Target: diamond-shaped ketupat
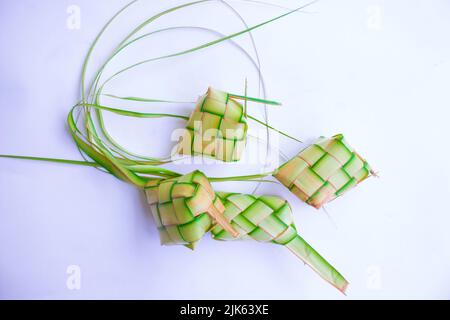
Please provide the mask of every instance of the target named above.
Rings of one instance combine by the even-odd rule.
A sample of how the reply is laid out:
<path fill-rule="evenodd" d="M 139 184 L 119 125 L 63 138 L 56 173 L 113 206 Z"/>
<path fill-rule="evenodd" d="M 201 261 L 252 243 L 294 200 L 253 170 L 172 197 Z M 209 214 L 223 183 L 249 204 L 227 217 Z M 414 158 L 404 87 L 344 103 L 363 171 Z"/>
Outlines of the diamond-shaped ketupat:
<path fill-rule="evenodd" d="M 297 197 L 316 208 L 319 208 L 330 201 L 341 195 L 374 173 L 365 159 L 364 159 L 349 146 L 341 133 L 330 138 L 321 138 L 315 143 L 303 150 L 298 155 L 281 166 L 274 175 L 280 182 L 291 190 Z"/>
<path fill-rule="evenodd" d="M 243 194 L 227 193 L 217 192 L 225 208 L 224 214 L 227 220 L 230 221 L 232 226 L 239 234 L 238 238 L 233 238 L 230 234 L 219 225 L 215 225 L 211 231 L 214 239 L 219 240 L 252 239 L 261 242 L 267 242 L 285 246 L 299 258 L 307 264 L 324 279 L 344 293 L 348 284 L 344 277 L 302 238 L 298 233 L 293 220 L 293 216 L 291 208 L 286 200 L 276 196 L 258 196 Z"/>
<path fill-rule="evenodd" d="M 211 227 L 214 221 L 236 237 L 237 233 L 223 215 L 225 209 L 221 201 L 215 194 L 208 180 L 204 174 L 199 171 L 194 172 L 175 178 L 163 180 L 151 180 L 145 188 L 147 199 L 149 204 L 160 235 L 161 244 L 167 245 L 174 244 L 181 244 L 193 249 L 195 245 Z"/>
<path fill-rule="evenodd" d="M 177 147 L 177 152 L 186 155 L 203 155 L 215 158 L 227 162 L 240 160 L 246 143 L 246 138 L 248 126 L 246 122 L 244 107 L 239 103 L 228 93 L 215 89 L 209 88 L 205 95 L 201 96 L 198 101 L 194 110 L 190 116 L 186 129 Z"/>

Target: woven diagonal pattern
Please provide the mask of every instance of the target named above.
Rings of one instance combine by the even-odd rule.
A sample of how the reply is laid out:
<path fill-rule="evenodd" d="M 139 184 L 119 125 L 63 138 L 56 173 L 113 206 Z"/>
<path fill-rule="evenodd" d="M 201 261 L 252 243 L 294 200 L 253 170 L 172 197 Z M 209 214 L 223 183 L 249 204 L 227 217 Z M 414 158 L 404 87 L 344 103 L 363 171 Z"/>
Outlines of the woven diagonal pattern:
<path fill-rule="evenodd" d="M 273 196 L 257 196 L 244 194 L 222 193 L 218 192 L 217 194 L 226 208 L 224 214 L 241 238 L 250 238 L 260 242 L 271 242 L 281 244 L 286 244 L 294 238 L 298 234 L 294 225 L 291 209 L 288 203 L 284 199 Z M 215 226 L 211 231 L 214 239 L 221 240 L 233 240 L 230 234 L 220 226 Z"/>
<path fill-rule="evenodd" d="M 342 275 L 335 269 L 306 242 L 299 235 L 294 224 L 292 212 L 291 208 L 285 199 L 274 196 L 261 196 L 257 197 L 252 195 L 240 194 L 217 193 L 224 205 L 225 209 L 224 216 L 230 221 L 234 229 L 238 231 L 239 235 L 238 239 L 250 238 L 262 242 L 269 242 L 285 246 L 299 258 L 314 269 L 320 276 L 343 292 L 348 284 Z M 225 230 L 220 225 L 215 225 L 211 231 L 214 239 L 219 240 L 231 240 L 235 239 Z"/>
<path fill-rule="evenodd" d="M 298 155 L 281 166 L 274 175 L 281 183 L 287 187 L 299 198 L 309 204 L 317 208 L 341 195 L 368 177 L 373 172 L 367 162 L 350 147 L 344 139 L 343 135 L 339 134 L 329 139 L 322 138 L 314 144 L 303 150 Z"/>
<path fill-rule="evenodd" d="M 248 126 L 245 118 L 243 106 L 231 97 L 228 93 L 209 88 L 206 94 L 200 97 L 195 109 L 190 116 L 185 132 L 181 139 L 177 149 L 179 154 L 192 155 L 203 155 L 215 158 L 224 161 L 237 161 L 240 159 L 246 143 L 246 138 Z"/>
<path fill-rule="evenodd" d="M 147 199 L 149 204 L 160 235 L 161 243 L 166 245 L 175 244 L 182 244 L 193 249 L 195 245 L 212 226 L 213 222 L 215 221 L 231 232 L 236 232 L 230 226 L 229 222 L 225 220 L 223 215 L 224 207 L 221 201 L 215 194 L 209 182 L 203 173 L 195 171 L 191 173 L 180 177 L 160 181 L 152 182 L 145 188 Z"/>

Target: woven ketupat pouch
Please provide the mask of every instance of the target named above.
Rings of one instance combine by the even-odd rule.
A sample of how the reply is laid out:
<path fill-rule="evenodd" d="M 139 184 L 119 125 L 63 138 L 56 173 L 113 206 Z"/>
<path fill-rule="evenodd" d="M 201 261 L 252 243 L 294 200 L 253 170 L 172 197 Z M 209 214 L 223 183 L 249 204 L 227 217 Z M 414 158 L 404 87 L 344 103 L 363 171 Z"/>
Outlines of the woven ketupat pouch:
<path fill-rule="evenodd" d="M 200 97 L 188 121 L 186 129 L 178 145 L 177 150 L 178 153 L 188 155 L 203 155 L 227 162 L 240 160 L 245 146 L 248 126 L 246 120 L 243 106 L 225 92 L 209 88 L 206 94 Z"/>
<path fill-rule="evenodd" d="M 241 239 L 250 238 L 260 242 L 272 242 L 280 244 L 288 244 L 297 234 L 294 224 L 292 212 L 290 207 L 286 200 L 276 196 L 256 196 L 248 194 L 239 194 L 216 192 L 225 207 L 224 215 L 234 228 L 239 234 Z M 211 231 L 214 239 L 219 240 L 234 240 L 229 233 L 217 224 Z"/>
<path fill-rule="evenodd" d="M 223 213 L 225 209 L 222 203 L 213 190 L 208 180 L 204 174 L 199 171 L 195 171 L 189 174 L 175 178 L 150 182 L 145 188 L 147 199 L 149 204 L 160 235 L 161 244 L 167 245 L 174 244 L 179 244 L 184 245 L 190 248 L 194 248 L 195 244 L 209 231 L 215 221 L 236 236 L 235 230 L 231 228 L 229 222 L 224 218 Z"/>
<path fill-rule="evenodd" d="M 239 233 L 238 239 L 244 239 L 249 238 L 261 242 L 268 242 L 283 245 L 317 272 L 320 276 L 340 290 L 344 292 L 348 284 L 344 277 L 331 265 L 299 235 L 295 226 L 291 208 L 286 200 L 276 196 L 256 196 L 245 194 L 223 193 L 219 192 L 217 193 L 225 207 L 224 214 L 227 220 L 231 222 L 232 227 Z M 233 240 L 234 238 L 225 230 L 220 225 L 215 225 L 211 231 L 214 239 L 219 240 Z"/>
<path fill-rule="evenodd" d="M 366 160 L 364 159 L 350 147 L 344 139 L 342 133 L 329 138 L 321 138 L 315 143 L 303 150 L 298 155 L 281 166 L 274 175 L 277 179 L 299 198 L 309 204 L 317 208 L 341 195 L 365 179 L 373 172 Z"/>

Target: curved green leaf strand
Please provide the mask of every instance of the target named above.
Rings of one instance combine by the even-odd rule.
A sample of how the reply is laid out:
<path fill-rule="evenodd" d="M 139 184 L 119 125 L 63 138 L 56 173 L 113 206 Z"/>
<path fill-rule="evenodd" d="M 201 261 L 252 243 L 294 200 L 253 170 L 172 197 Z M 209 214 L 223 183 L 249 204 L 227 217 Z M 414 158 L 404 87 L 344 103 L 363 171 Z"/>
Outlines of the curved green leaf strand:
<path fill-rule="evenodd" d="M 152 158 L 140 156 L 129 151 L 125 149 L 121 146 L 112 138 L 107 130 L 106 130 L 100 109 L 95 111 L 97 118 L 99 124 L 100 130 L 105 137 L 108 142 L 113 146 L 114 151 L 124 158 L 126 154 L 130 155 L 136 158 L 140 158 L 147 161 L 147 163 L 154 164 L 161 164 L 168 163 L 172 161 L 170 157 L 164 158 Z M 98 81 L 107 63 L 122 50 L 126 47 L 135 42 L 147 36 L 165 30 L 156 31 L 140 37 L 134 39 L 127 43 L 126 41 L 132 37 L 137 31 L 141 30 L 144 26 L 152 21 L 156 20 L 155 17 L 159 18 L 163 14 L 167 13 L 172 12 L 188 5 L 192 5 L 200 3 L 206 1 L 197 1 L 184 5 L 172 8 L 147 20 L 138 27 L 125 38 L 118 47 L 115 51 L 106 62 L 105 62 L 97 73 L 95 81 L 95 88 L 97 87 Z M 94 95 L 96 100 L 95 101 L 96 104 L 100 104 L 99 100 L 99 93 L 96 92 Z M 90 113 L 87 113 L 87 116 L 90 117 Z M 258 69 L 258 73 L 260 74 L 259 66 Z M 88 126 L 91 122 L 87 122 Z"/>
<path fill-rule="evenodd" d="M 227 36 L 221 38 L 209 43 L 204 44 L 204 45 L 180 52 L 171 55 L 155 58 L 157 59 L 149 59 L 153 61 L 189 53 L 204 48 L 232 38 L 239 35 L 250 31 L 256 28 L 271 22 L 298 10 L 304 7 L 303 5 L 301 8 L 294 10 L 250 28 L 247 28 L 240 32 Z M 148 19 L 142 23 L 136 28 L 122 41 L 114 52 L 109 60 L 125 47 L 129 45 L 128 40 L 135 34 L 148 24 L 153 21 L 164 15 L 187 6 L 193 5 L 209 1 L 210 0 L 204 0 L 202 1 L 198 1 L 171 8 L 160 13 Z M 101 142 L 95 129 L 91 117 L 90 112 L 86 112 L 86 129 L 88 132 L 88 140 L 92 142 L 91 135 L 92 131 L 96 136 L 97 143 Z M 104 126 L 103 118 L 101 116 L 101 109 L 96 108 L 96 113 L 102 134 L 106 136 L 107 140 L 113 141 L 112 137 L 109 135 Z M 119 144 L 114 141 L 113 145 L 115 144 L 117 149 L 121 151 L 120 157 L 126 158 L 123 151 L 125 151 Z M 103 83 L 98 92 L 94 94 L 96 100 L 97 100 L 101 91 L 104 86 L 110 79 L 110 78 Z M 108 61 L 106 62 L 96 74 L 100 76 Z M 159 165 L 162 161 L 159 161 L 154 158 L 148 158 L 154 165 L 156 161 Z M 118 72 L 113 77 L 137 65 L 136 64 Z M 95 85 L 97 87 L 99 76 L 94 77 Z M 99 36 L 94 43 L 93 46 L 98 42 Z M 83 80 L 85 73 L 85 67 L 83 70 Z M 101 34 L 105 31 L 107 26 L 102 30 Z M 137 41 L 134 38 L 130 43 Z M 89 53 L 87 60 L 89 59 L 90 55 Z M 85 66 L 87 65 L 87 61 L 85 61 Z M 85 90 L 83 86 L 83 93 Z M 90 51 L 92 53 L 92 47 Z M 114 17 L 115 18 L 120 12 Z"/>
<path fill-rule="evenodd" d="M 99 112 L 97 115 L 100 126 L 104 134 L 109 142 L 118 149 L 125 153 L 129 155 L 135 156 L 137 158 L 146 159 L 148 160 L 149 158 L 134 154 L 120 146 L 111 136 L 105 126 L 101 113 Z M 137 41 L 154 34 L 165 31 L 184 29 L 197 29 L 210 32 L 220 36 L 224 36 L 217 31 L 206 28 L 186 26 L 188 27 L 171 27 L 154 31 L 155 32 L 148 33 L 133 40 L 133 42 Z M 153 99 L 136 97 L 119 97 L 114 95 L 108 94 L 102 94 L 104 95 L 118 99 L 133 101 L 144 102 L 155 102 L 170 103 L 174 103 L 174 101 L 157 99 Z M 237 48 L 247 56 L 257 69 L 259 73 L 259 68 L 255 62 L 245 49 L 240 46 L 234 41 L 230 40 Z M 278 102 L 249 97 L 248 100 L 262 103 L 267 102 L 267 104 L 279 105 Z M 171 156 L 161 159 L 151 158 L 156 164 L 161 164 L 171 162 Z M 99 98 L 100 94 L 97 94 L 96 104 L 101 104 Z M 245 97 L 236 95 L 237 98 L 243 98 Z M 127 43 L 126 46 L 127 46 L 131 43 Z"/>
<path fill-rule="evenodd" d="M 211 41 L 195 47 L 174 53 L 153 58 L 143 60 L 129 66 L 118 71 L 105 80 L 100 87 L 100 93 L 105 85 L 117 76 L 137 67 L 143 64 L 168 58 L 175 57 L 183 55 L 197 51 L 228 40 L 239 36 L 246 33 L 283 18 L 300 10 L 312 4 L 313 2 L 307 4 L 292 10 L 288 12 L 253 26 L 231 34 L 216 40 Z"/>
<path fill-rule="evenodd" d="M 108 21 L 96 37 L 93 43 L 90 47 L 84 61 L 83 66 L 81 78 L 82 102 L 86 104 L 86 93 L 85 82 L 87 66 L 91 55 L 96 45 L 104 33 L 113 21 L 122 13 L 128 8 L 132 5 L 138 1 L 134 0 L 126 5 L 121 9 L 110 19 Z M 125 42 L 141 29 L 147 24 L 158 17 L 163 15 L 168 12 L 174 11 L 180 8 L 212 0 L 202 0 L 198 1 L 189 3 L 176 7 L 170 9 L 155 16 L 145 21 L 135 28 L 133 32 L 121 42 L 118 46 L 119 49 L 124 42 Z M 87 132 L 87 140 L 92 144 L 92 140 L 91 133 L 94 132 L 95 134 L 95 130 L 92 126 L 92 121 L 89 107 L 85 107 L 85 128 Z M 88 96 L 90 96 L 90 92 L 92 88 L 92 82 L 90 88 L 88 92 Z M 86 160 L 82 151 L 79 149 L 82 157 Z M 75 124 L 78 122 L 78 116 L 76 121 L 75 119 Z M 93 82 L 93 84 L 95 80 L 95 76 Z"/>
<path fill-rule="evenodd" d="M 123 148 L 111 137 L 106 128 L 104 124 L 102 115 L 99 112 L 98 117 L 99 123 L 101 127 L 103 132 L 111 144 L 123 152 L 141 159 L 148 159 L 148 157 L 143 157 L 139 155 L 134 154 L 127 150 Z M 210 32 L 215 34 L 220 37 L 224 36 L 220 33 L 211 29 L 200 27 L 186 26 L 188 27 L 172 27 L 159 30 L 146 34 L 138 38 L 133 40 L 134 41 L 141 39 L 150 35 L 165 31 L 183 29 L 196 29 Z M 174 103 L 174 101 L 157 99 L 153 99 L 136 97 L 119 97 L 114 95 L 108 94 L 102 94 L 114 98 L 124 100 L 143 102 L 153 102 Z M 257 64 L 245 49 L 232 40 L 229 40 L 233 45 L 237 47 L 240 51 L 246 55 L 255 67 L 260 75 L 259 68 Z M 279 102 L 256 98 L 248 97 L 247 100 L 251 101 L 273 105 L 280 105 Z M 242 99 L 246 98 L 246 97 L 238 95 L 232 95 L 238 99 Z M 154 159 L 156 165 L 156 161 L 162 165 L 163 159 Z M 100 100 L 96 100 L 96 104 L 100 104 Z M 262 77 L 260 81 L 263 81 Z M 166 162 L 171 162 L 169 161 L 163 161 Z M 130 43 L 125 44 L 129 45 Z"/>
<path fill-rule="evenodd" d="M 117 157 L 107 148 L 103 141 L 99 136 L 90 113 L 90 108 L 94 108 L 98 113 L 101 110 L 113 112 L 124 116 L 143 117 L 154 117 L 167 116 L 167 114 L 145 114 L 127 110 L 111 108 L 95 104 L 86 103 L 86 98 L 85 77 L 88 63 L 94 48 L 101 36 L 116 17 L 137 1 L 132 1 L 112 17 L 102 29 L 89 50 L 83 65 L 82 74 L 82 103 L 73 107 L 68 116 L 68 125 L 72 136 L 78 148 L 85 154 L 109 172 L 120 179 L 127 181 L 138 186 L 142 186 L 146 184 L 149 179 L 140 176 L 135 172 L 136 168 L 129 165 L 141 165 L 143 164 L 123 156 Z M 153 61 L 185 54 L 196 51 L 233 38 L 267 24 L 299 10 L 305 6 L 299 8 L 254 26 L 228 36 L 223 37 L 211 42 L 184 51 L 169 55 L 147 60 L 148 61 Z M 212 0 L 202 0 L 171 8 L 156 15 L 142 23 L 127 37 L 121 43 L 118 48 L 146 25 L 155 20 L 163 15 L 188 6 L 210 1 Z M 78 128 L 77 123 L 74 117 L 74 110 L 81 105 L 85 110 L 85 134 Z M 118 75 L 147 61 L 144 61 L 120 71 L 114 75 Z M 259 175 L 258 177 L 252 176 L 243 176 L 238 179 L 253 179 L 262 177 L 268 175 Z M 149 172 L 159 172 L 160 168 L 157 170 L 147 165 Z M 102 84 L 101 89 L 111 78 L 109 78 L 106 82 Z M 93 83 L 97 83 L 96 76 Z M 94 98 L 98 96 L 96 91 Z M 229 177 L 234 180 L 237 177 Z M 227 178 L 219 178 L 223 181 Z"/>
<path fill-rule="evenodd" d="M 96 112 L 101 129 L 109 142 L 119 150 L 137 158 L 148 160 L 161 164 L 165 163 L 170 162 L 169 158 L 161 159 L 157 159 L 139 156 L 126 150 L 116 143 L 109 134 L 104 126 L 103 120 L 101 114 L 99 110 Z M 153 34 L 177 28 L 174 28 L 167 28 L 148 33 L 134 39 L 126 43 L 125 44 L 126 40 L 122 41 L 123 45 L 118 47 L 117 49 L 111 56 L 103 65 L 97 74 L 95 82 L 95 87 L 94 91 L 97 91 L 96 88 L 100 77 L 102 72 L 106 66 L 111 60 L 115 56 L 121 51 L 128 46 L 135 42 Z M 260 77 L 261 78 L 260 66 L 259 59 L 256 47 L 251 32 L 249 32 L 257 58 L 257 63 L 258 64 L 254 63 Z M 232 10 L 234 14 L 238 16 L 247 28 L 248 26 L 239 14 L 232 6 L 228 5 L 225 1 L 219 0 L 219 2 L 224 4 L 228 8 Z M 95 93 L 96 100 L 96 104 L 100 104 L 99 100 L 99 93 Z M 240 47 L 239 47 L 243 52 L 249 56 L 249 58 L 253 60 L 246 50 Z M 265 97 L 265 87 L 263 82 L 264 95 Z M 130 34 L 127 38 L 131 38 L 132 34 Z M 222 37 L 224 36 L 219 33 Z"/>
<path fill-rule="evenodd" d="M 197 47 L 172 54 L 162 56 L 150 59 L 148 59 L 143 62 L 135 64 L 124 69 L 116 73 L 105 81 L 100 88 L 96 94 L 96 100 L 100 96 L 104 86 L 116 76 L 141 64 L 168 58 L 177 56 L 193 52 L 207 47 L 218 43 L 222 41 L 228 40 L 236 36 L 249 31 L 257 27 L 266 24 L 263 23 L 254 27 L 248 28 L 242 32 L 239 32 L 230 36 L 225 36 L 218 39 Z M 297 141 L 300 141 L 272 127 L 267 124 L 260 121 L 252 117 L 252 119 L 263 125 Z M 133 42 L 141 39 L 147 36 L 164 30 L 153 32 L 142 36 L 136 39 L 134 39 L 129 43 L 124 45 L 127 46 Z M 278 103 L 262 99 L 258 99 L 252 98 L 253 101 L 264 102 L 268 104 L 273 104 L 277 105 Z M 286 15 L 295 11 L 294 10 L 281 16 Z M 243 98 L 243 96 L 235 96 Z M 140 100 L 144 100 L 141 97 Z M 272 21 L 276 19 L 275 17 Z M 306 6 L 300 7 L 302 8 Z"/>
<path fill-rule="evenodd" d="M 103 94 L 116 99 L 133 101 L 142 102 L 152 102 L 175 103 L 175 101 L 156 99 L 137 97 L 120 97 L 115 95 L 107 94 Z M 234 98 L 247 100 L 270 105 L 280 105 L 279 102 L 256 98 L 243 96 L 235 94 L 231 94 Z M 156 32 L 149 33 L 140 37 L 141 38 L 145 37 L 158 32 L 171 30 L 176 29 L 183 29 L 188 28 L 201 29 L 207 31 L 213 32 L 221 36 L 222 36 L 219 32 L 210 29 L 199 27 L 193 27 L 190 26 L 186 27 L 173 27 L 155 31 Z M 281 134 L 296 141 L 301 142 L 301 141 L 281 131 L 276 129 L 265 123 L 251 116 L 248 117 L 266 127 L 280 133 Z M 229 40 L 243 52 L 251 60 L 255 67 L 259 70 L 255 61 L 251 57 L 248 52 L 232 40 Z M 107 135 L 107 131 L 103 124 L 101 125 Z M 116 144 L 111 136 L 110 138 L 114 144 Z M 118 144 L 117 147 L 124 151 Z M 131 155 L 131 152 L 127 151 L 125 152 Z"/>
<path fill-rule="evenodd" d="M 175 55 L 179 55 L 184 54 L 198 50 L 228 39 L 247 32 L 251 30 L 273 21 L 293 12 L 295 12 L 305 7 L 310 4 L 301 7 L 297 9 L 292 10 L 292 11 L 256 26 L 250 28 L 246 28 L 246 29 L 240 32 L 227 37 L 223 37 L 211 43 L 206 44 L 196 48 L 166 56 L 159 57 L 155 59 L 149 59 L 152 61 L 175 56 Z M 158 17 L 166 13 L 171 12 L 185 6 L 190 5 L 197 4 L 201 2 L 206 2 L 204 1 L 199 1 L 170 9 L 162 13 L 157 15 Z M 149 23 L 154 20 L 154 16 L 142 24 L 131 33 L 126 39 L 131 37 L 136 30 L 142 29 L 144 25 Z M 119 46 L 119 49 L 112 55 L 114 56 L 116 54 L 123 48 Z M 124 46 L 128 45 L 132 42 L 137 40 L 135 39 L 129 43 L 125 43 Z M 100 94 L 97 93 L 95 95 L 97 99 Z M 101 114 L 99 110 L 97 110 L 97 114 Z M 127 70 L 133 66 L 126 68 Z M 104 123 L 100 123 L 101 127 Z M 102 92 L 100 88 L 99 93 Z M 122 43 L 126 42 L 125 39 Z M 106 83 L 101 86 L 103 87 Z M 102 120 L 99 121 L 102 122 Z M 259 68 L 258 69 L 260 72 Z"/>

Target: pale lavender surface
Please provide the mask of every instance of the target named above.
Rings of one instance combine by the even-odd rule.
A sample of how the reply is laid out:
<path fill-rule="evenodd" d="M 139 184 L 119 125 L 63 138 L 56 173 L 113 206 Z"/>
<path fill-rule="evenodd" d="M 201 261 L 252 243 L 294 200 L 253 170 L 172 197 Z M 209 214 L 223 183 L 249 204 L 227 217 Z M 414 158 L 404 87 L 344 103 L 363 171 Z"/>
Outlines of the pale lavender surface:
<path fill-rule="evenodd" d="M 297 224 L 305 238 L 350 280 L 348 298 L 450 298 L 450 219 L 448 205 L 450 182 L 448 138 L 450 63 L 450 44 L 448 40 L 450 5 L 448 1 L 347 1 L 321 1 L 309 9 L 309 13 L 295 15 L 255 32 L 270 98 L 281 100 L 284 107 L 269 110 L 272 124 L 308 141 L 318 136 L 342 132 L 380 173 L 382 179 L 371 179 L 328 206 L 330 217 L 301 203 L 281 186 L 265 185 L 258 192 L 282 195 L 292 203 Z M 92 298 L 258 298 L 281 299 L 318 298 L 346 299 L 281 247 L 250 242 L 217 242 L 206 237 L 194 252 L 182 247 L 161 247 L 143 195 L 133 187 L 91 168 L 0 159 L 0 299 L 55 298 L 69 299 Z M 0 153 L 58 157 L 80 159 L 79 155 L 67 132 L 65 121 L 68 110 L 79 98 L 79 78 L 82 61 L 92 40 L 105 21 L 127 1 L 30 1 L 3 1 L 0 6 Z M 192 100 L 210 85 L 233 91 L 240 91 L 247 75 L 254 92 L 255 73 L 241 56 L 226 45 L 188 58 L 165 62 L 131 74 L 132 81 L 120 79 L 109 90 L 117 93 Z M 157 27 L 172 25 L 206 25 L 228 33 L 241 29 L 237 21 L 216 3 L 188 10 L 176 16 L 165 18 Z M 150 137 L 167 127 L 164 123 L 128 122 L 120 127 L 118 119 L 111 118 L 111 127 L 119 141 L 140 152 L 155 154 L 167 141 L 157 142 Z M 93 60 L 98 64 L 127 29 L 164 7 L 162 1 L 144 1 L 130 11 L 105 40 Z M 181 32 L 145 45 L 125 57 L 124 63 L 129 64 L 142 57 L 173 51 L 205 39 L 205 35 Z M 284 11 L 230 1 L 252 25 Z M 202 167 L 210 175 L 247 173 L 259 169 L 254 165 L 216 166 Z M 68 9 L 72 4 L 81 9 L 80 30 L 67 27 Z M 81 289 L 72 290 L 67 286 L 71 265 L 81 270 Z M 283 140 L 282 149 L 291 156 L 299 150 L 299 145 Z M 222 188 L 251 192 L 253 185 L 231 183 Z M 287 6 L 294 7 L 300 2 L 283 1 Z M 164 1 L 166 7 L 179 1 Z M 190 166 L 176 168 L 186 173 Z M 241 41 L 248 47 L 248 37 Z"/>

